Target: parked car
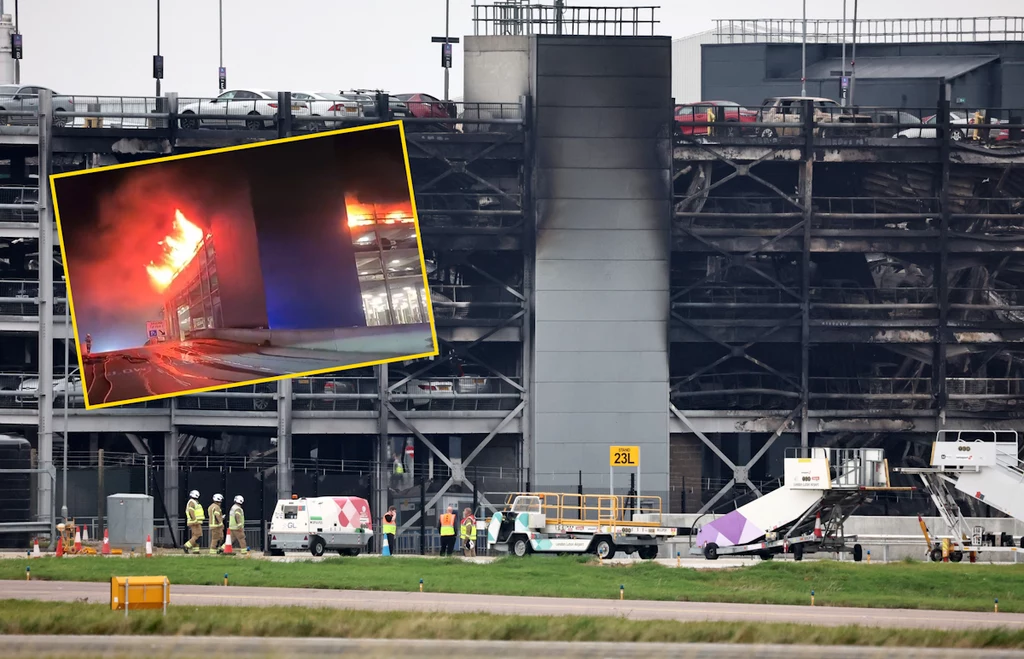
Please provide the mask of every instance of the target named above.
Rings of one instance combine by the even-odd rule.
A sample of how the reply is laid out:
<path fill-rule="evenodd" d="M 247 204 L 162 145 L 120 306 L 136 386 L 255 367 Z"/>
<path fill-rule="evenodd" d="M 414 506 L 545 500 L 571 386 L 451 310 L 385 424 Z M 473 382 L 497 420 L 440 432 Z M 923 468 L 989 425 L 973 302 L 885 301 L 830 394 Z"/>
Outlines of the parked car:
<path fill-rule="evenodd" d="M 410 380 L 392 392 L 413 396 L 409 399 L 412 407 L 424 407 L 429 405 L 431 401 L 440 399 L 445 400 L 466 396 L 491 392 L 493 379 L 476 375 L 466 374 L 462 367 L 457 367 L 458 374 L 454 377 L 440 377 L 426 374 L 422 374 Z M 395 369 L 389 369 L 389 375 L 393 384 L 407 378 L 410 373 Z"/>
<path fill-rule="evenodd" d="M 38 97 L 41 90 L 49 90 L 40 86 L 11 84 L 12 85 L 0 85 L 0 110 L 38 112 Z M 71 119 L 65 113 L 74 111 L 74 101 L 71 96 L 61 95 L 50 89 L 52 95 L 53 123 L 55 127 L 66 127 Z M 1 116 L 0 123 L 11 125 L 29 125 L 36 124 L 38 120 L 33 116 Z"/>
<path fill-rule="evenodd" d="M 360 106 L 365 117 L 378 118 L 378 114 L 375 96 L 377 92 L 373 90 L 352 90 L 340 92 L 340 95 L 347 100 L 351 100 L 357 102 Z M 408 104 L 398 99 L 393 96 L 389 96 L 389 108 L 393 119 L 403 119 L 410 116 Z"/>
<path fill-rule="evenodd" d="M 711 127 L 702 125 L 692 125 L 710 122 L 708 109 L 714 109 L 714 121 L 733 124 L 752 123 L 758 121 L 758 111 L 746 109 L 733 101 L 701 101 L 696 103 L 677 105 L 675 109 L 675 125 L 678 132 L 683 135 L 693 135 L 712 134 Z M 720 129 L 716 128 L 716 132 L 731 136 L 742 134 L 753 134 L 755 129 L 732 125 Z"/>
<path fill-rule="evenodd" d="M 181 129 L 216 128 L 244 128 L 248 130 L 263 130 L 275 124 L 258 117 L 258 115 L 278 115 L 278 92 L 236 89 L 226 91 L 213 99 L 197 99 L 179 106 L 180 124 Z M 309 106 L 304 102 L 293 100 L 291 110 L 293 116 L 310 115 Z"/>
<path fill-rule="evenodd" d="M 838 129 L 845 135 L 862 132 L 855 129 L 856 124 L 871 123 L 871 117 L 863 114 L 855 114 L 832 99 L 813 97 L 788 96 L 767 98 L 762 105 L 760 122 L 784 124 L 780 126 L 765 126 L 760 128 L 757 134 L 763 138 L 773 138 L 780 135 L 789 136 L 801 135 L 801 112 L 805 101 L 811 100 L 819 137 L 823 137 Z"/>
<path fill-rule="evenodd" d="M 458 119 L 458 109 L 455 103 L 441 100 L 428 94 L 418 93 L 396 94 L 395 97 L 408 105 L 410 116 L 419 119 Z M 451 131 L 455 128 L 454 123 L 448 122 L 426 125 Z"/>
<path fill-rule="evenodd" d="M 937 137 L 937 114 L 923 118 L 921 128 L 908 128 L 898 132 L 892 137 L 896 138 L 933 139 Z M 970 136 L 969 126 L 974 124 L 973 116 L 968 117 L 962 112 L 950 112 L 950 122 L 951 128 L 950 137 L 951 141 L 961 141 Z M 994 129 L 992 138 L 998 141 L 1009 139 L 1009 131 L 1005 129 Z M 998 124 L 1001 120 L 993 118 L 984 123 Z"/>
<path fill-rule="evenodd" d="M 308 122 L 306 128 L 312 131 L 336 129 L 351 125 L 344 120 L 358 119 L 362 115 L 360 104 L 339 94 L 331 92 L 292 92 L 292 100 L 306 103 L 310 111 L 310 116 L 315 117 L 334 116 L 343 121 Z"/>
<path fill-rule="evenodd" d="M 84 396 L 81 375 L 77 367 L 70 371 L 67 378 L 61 377 L 53 379 L 53 394 L 55 399 L 60 398 L 66 391 L 72 399 Z M 22 380 L 16 390 L 17 394 L 15 398 L 16 402 L 23 403 L 35 402 L 38 397 L 39 384 L 40 384 L 38 376 L 32 376 Z"/>

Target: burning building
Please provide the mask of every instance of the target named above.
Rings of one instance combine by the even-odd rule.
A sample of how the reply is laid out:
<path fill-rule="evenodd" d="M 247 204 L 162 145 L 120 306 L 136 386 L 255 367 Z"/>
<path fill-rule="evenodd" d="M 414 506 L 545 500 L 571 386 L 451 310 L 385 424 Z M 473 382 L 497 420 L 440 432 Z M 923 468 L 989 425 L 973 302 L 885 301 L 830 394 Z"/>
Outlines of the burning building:
<path fill-rule="evenodd" d="M 262 329 L 269 327 L 255 226 L 250 218 L 222 215 L 215 216 L 208 231 L 188 219 L 180 210 L 176 210 L 172 231 L 161 243 L 165 249 L 162 260 L 146 266 L 152 282 L 163 297 L 163 314 L 168 338 L 174 340 L 188 339 L 198 332 L 217 328 Z"/>

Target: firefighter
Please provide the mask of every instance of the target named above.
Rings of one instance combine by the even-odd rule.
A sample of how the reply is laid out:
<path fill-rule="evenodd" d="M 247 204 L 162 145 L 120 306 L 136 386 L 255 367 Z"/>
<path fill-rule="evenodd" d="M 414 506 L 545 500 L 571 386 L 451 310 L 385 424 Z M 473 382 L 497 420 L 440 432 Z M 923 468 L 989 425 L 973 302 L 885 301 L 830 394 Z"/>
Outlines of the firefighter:
<path fill-rule="evenodd" d="M 477 533 L 476 526 L 476 521 L 471 509 L 467 507 L 464 509 L 463 516 L 460 527 L 461 531 L 461 538 L 463 546 L 463 552 L 465 557 L 475 557 L 475 542 Z"/>
<path fill-rule="evenodd" d="M 224 540 L 224 530 L 223 515 L 221 505 L 224 497 L 220 494 L 213 495 L 213 502 L 208 509 L 210 536 L 209 554 L 213 554 L 221 552 L 221 545 Z"/>
<path fill-rule="evenodd" d="M 456 534 L 455 528 L 456 524 L 456 517 L 451 506 L 447 506 L 447 512 L 439 516 L 439 531 L 441 544 L 440 551 L 440 556 L 451 556 L 454 549 Z"/>
<path fill-rule="evenodd" d="M 234 546 L 240 547 L 240 553 L 244 555 L 248 554 L 248 550 L 245 539 L 244 525 L 245 521 L 242 506 L 244 503 L 244 497 L 237 494 L 234 498 L 234 503 L 229 512 L 229 530 Z"/>
<path fill-rule="evenodd" d="M 85 353 L 88 357 L 91 353 L 92 343 L 92 339 L 91 334 L 87 334 L 85 340 Z"/>
<path fill-rule="evenodd" d="M 189 500 L 186 505 L 185 511 L 186 517 L 186 523 L 191 533 L 190 539 L 185 543 L 184 548 L 185 554 L 189 553 L 194 549 L 198 549 L 201 543 L 202 533 L 202 523 L 205 518 L 203 507 L 199 501 L 200 495 L 199 490 L 192 490 L 189 494 Z"/>
<path fill-rule="evenodd" d="M 390 506 L 388 510 L 383 517 L 382 524 L 382 531 L 386 538 L 390 552 L 394 554 L 396 550 L 395 538 L 397 530 L 397 515 L 395 506 Z"/>

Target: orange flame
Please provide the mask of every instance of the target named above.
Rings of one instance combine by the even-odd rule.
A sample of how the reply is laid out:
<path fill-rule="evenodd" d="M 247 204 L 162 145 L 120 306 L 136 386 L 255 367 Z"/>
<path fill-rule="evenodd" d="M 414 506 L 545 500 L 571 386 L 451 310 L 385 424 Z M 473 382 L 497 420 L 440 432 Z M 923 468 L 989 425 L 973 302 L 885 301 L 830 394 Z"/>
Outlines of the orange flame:
<path fill-rule="evenodd" d="M 376 224 L 401 224 L 413 222 L 412 207 L 411 202 L 393 203 L 362 203 L 357 198 L 346 196 L 346 209 L 349 228 L 373 225 L 376 219 Z"/>
<path fill-rule="evenodd" d="M 172 234 L 166 236 L 164 240 L 157 243 L 163 246 L 164 250 L 160 264 L 152 262 L 146 267 L 147 271 L 159 292 L 167 288 L 182 269 L 190 262 L 197 252 L 205 236 L 204 231 L 199 227 L 188 220 L 181 211 L 176 209 Z"/>

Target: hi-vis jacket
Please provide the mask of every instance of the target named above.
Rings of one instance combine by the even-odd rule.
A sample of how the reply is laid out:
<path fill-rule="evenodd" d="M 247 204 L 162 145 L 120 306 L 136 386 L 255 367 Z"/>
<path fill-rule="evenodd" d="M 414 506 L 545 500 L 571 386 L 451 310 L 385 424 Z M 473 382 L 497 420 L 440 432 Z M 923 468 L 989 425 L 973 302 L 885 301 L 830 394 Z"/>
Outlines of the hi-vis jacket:
<path fill-rule="evenodd" d="M 223 521 L 222 509 L 218 503 L 212 503 L 209 508 L 208 512 L 209 516 L 209 526 L 212 528 L 221 528 L 224 526 Z"/>
<path fill-rule="evenodd" d="M 196 499 L 190 499 L 186 505 L 186 512 L 187 524 L 193 524 L 200 523 L 205 520 L 205 516 L 202 505 Z"/>

